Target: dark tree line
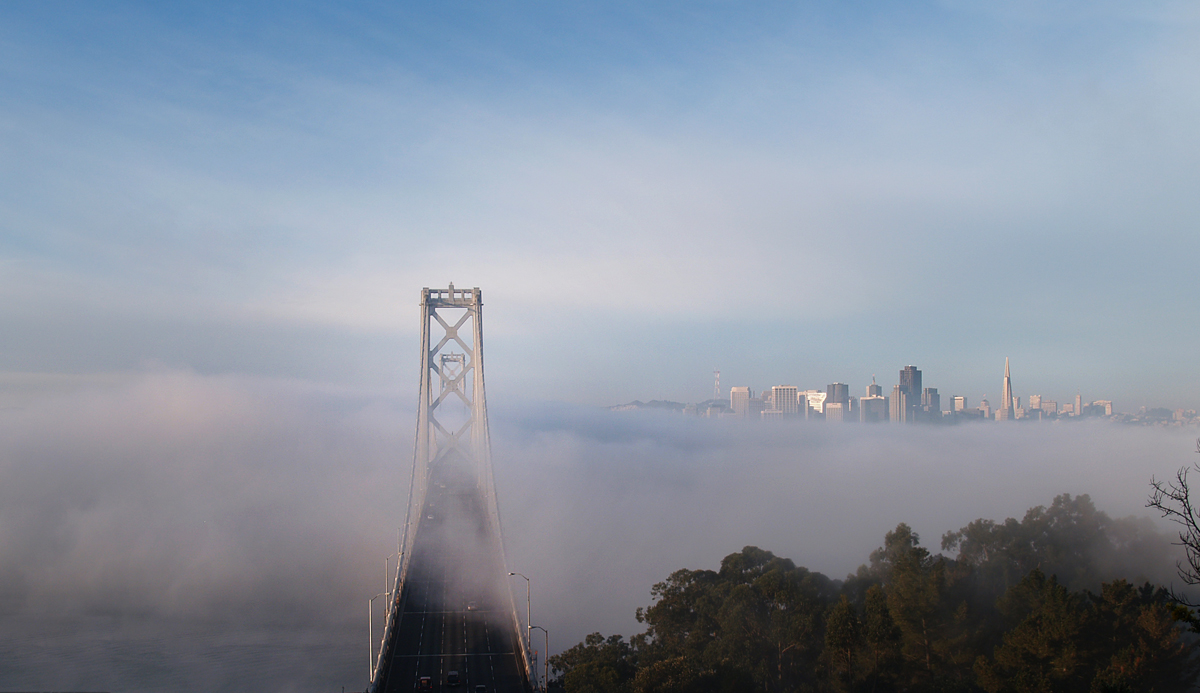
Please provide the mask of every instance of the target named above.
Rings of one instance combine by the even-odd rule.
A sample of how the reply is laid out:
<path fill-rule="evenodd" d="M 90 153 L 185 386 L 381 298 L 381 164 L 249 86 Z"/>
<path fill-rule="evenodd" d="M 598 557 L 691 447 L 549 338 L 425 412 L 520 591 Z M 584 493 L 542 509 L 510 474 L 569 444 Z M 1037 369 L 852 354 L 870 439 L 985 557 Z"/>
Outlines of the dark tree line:
<path fill-rule="evenodd" d="M 1143 560 L 1141 541 L 1154 531 L 1138 521 L 1114 521 L 1095 509 L 1088 496 L 1061 495 L 1050 506 L 1031 509 L 1021 521 L 977 521 L 942 538 L 943 551 L 958 550 L 954 558 L 929 552 L 906 524 L 899 525 L 856 573 L 839 582 L 754 546 L 724 558 L 718 570 L 678 570 L 652 588 L 652 603 L 635 614 L 646 631 L 630 639 L 593 633 L 585 641 L 550 659 L 559 689 L 569 693 L 834 692 L 1035 691 L 1039 692 L 1190 691 L 1200 669 L 1195 643 L 1196 617 L 1163 587 L 1114 578 L 1113 567 Z"/>

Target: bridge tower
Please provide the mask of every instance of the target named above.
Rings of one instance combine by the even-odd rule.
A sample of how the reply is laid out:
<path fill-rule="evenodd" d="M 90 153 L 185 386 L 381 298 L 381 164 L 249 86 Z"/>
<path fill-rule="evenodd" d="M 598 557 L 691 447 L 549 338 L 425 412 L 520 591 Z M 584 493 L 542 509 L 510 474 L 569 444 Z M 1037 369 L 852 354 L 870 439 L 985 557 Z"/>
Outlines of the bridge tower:
<path fill-rule="evenodd" d="M 455 670 L 473 689 L 486 668 L 488 691 L 530 691 L 529 654 L 505 570 L 500 519 L 492 469 L 484 379 L 482 301 L 480 288 L 456 289 L 452 282 L 447 289 L 421 289 L 420 391 L 409 498 L 394 588 L 389 597 L 383 636 L 371 674 L 370 691 L 411 690 L 422 676 L 430 676 L 438 689 L 447 682 L 437 677 Z M 438 632 L 461 627 L 463 636 L 441 644 L 425 642 L 430 613 L 444 620 Z M 460 574 L 472 574 L 474 582 L 465 583 Z"/>
<path fill-rule="evenodd" d="M 484 378 L 483 354 L 482 299 L 479 287 L 460 291 L 451 282 L 448 289 L 421 289 L 421 374 L 413 472 L 408 513 L 406 519 L 406 544 L 410 545 L 420 525 L 421 515 L 419 511 L 425 504 L 430 471 L 453 456 L 462 461 L 473 476 L 487 504 L 487 514 L 495 538 L 500 538 L 499 516 L 492 473 Z M 440 333 L 436 344 L 432 338 L 433 333 Z"/>

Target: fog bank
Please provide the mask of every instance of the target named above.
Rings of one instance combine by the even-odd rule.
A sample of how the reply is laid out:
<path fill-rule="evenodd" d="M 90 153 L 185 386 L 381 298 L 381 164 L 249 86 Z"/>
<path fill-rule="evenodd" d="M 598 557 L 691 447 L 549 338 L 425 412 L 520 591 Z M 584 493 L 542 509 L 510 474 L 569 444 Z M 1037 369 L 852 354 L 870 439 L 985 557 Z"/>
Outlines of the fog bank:
<path fill-rule="evenodd" d="M 0 689 L 221 690 L 263 685 L 275 690 L 355 689 L 366 682 L 366 599 L 384 588 L 384 557 L 395 550 L 395 528 L 403 522 L 412 452 L 413 408 L 386 395 L 292 381 L 150 372 L 67 387 L 28 388 L 0 416 Z M 532 578 L 533 622 L 551 630 L 551 651 L 565 649 L 593 630 L 629 635 L 639 630 L 633 610 L 650 602 L 649 587 L 678 568 L 715 568 L 722 557 L 752 543 L 837 579 L 854 570 L 899 522 L 908 522 L 936 552 L 942 534 L 978 518 L 1016 517 L 1062 493 L 1087 494 L 1110 516 L 1144 515 L 1148 481 L 1192 462 L 1193 438 L 1185 432 L 1113 427 L 1102 424 L 932 427 L 796 425 L 696 419 L 537 403 L 515 404 L 491 401 L 494 462 L 510 568 Z M 1146 565 L 1146 578 L 1167 580 L 1173 570 L 1174 548 L 1164 545 L 1161 565 Z"/>
<path fill-rule="evenodd" d="M 492 428 L 505 432 L 494 444 L 511 563 L 535 577 L 534 621 L 540 611 L 563 649 L 593 630 L 627 635 L 642 630 L 633 617 L 634 608 L 650 604 L 650 586 L 678 568 L 716 569 L 723 556 L 753 544 L 838 579 L 857 569 L 900 521 L 910 524 L 930 550 L 939 553 L 941 536 L 978 518 L 1021 518 L 1030 507 L 1049 504 L 1058 493 L 1090 494 L 1098 509 L 1114 518 L 1152 515 L 1144 506 L 1151 475 L 1165 476 L 1194 459 L 1194 439 L 1188 432 L 1113 426 L 1101 422 L 1064 425 L 863 426 L 694 419 L 644 412 L 612 412 L 556 407 L 534 407 Z M 1131 578 L 1173 581 L 1177 550 L 1164 535 L 1156 544 L 1158 560 Z"/>

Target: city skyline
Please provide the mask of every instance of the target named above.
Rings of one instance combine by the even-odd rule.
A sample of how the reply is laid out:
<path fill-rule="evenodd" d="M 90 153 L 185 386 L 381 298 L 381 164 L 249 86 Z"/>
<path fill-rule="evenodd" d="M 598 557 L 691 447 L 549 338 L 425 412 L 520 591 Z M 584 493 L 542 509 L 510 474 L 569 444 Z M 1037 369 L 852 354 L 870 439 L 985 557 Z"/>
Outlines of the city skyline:
<path fill-rule="evenodd" d="M 741 418 L 818 418 L 835 421 L 926 423 L 980 420 L 1003 422 L 1024 419 L 1045 419 L 1124 415 L 1127 420 L 1131 411 L 1138 412 L 1137 422 L 1150 413 L 1149 421 L 1156 421 L 1164 410 L 1170 414 L 1167 420 L 1183 424 L 1196 424 L 1196 410 L 1182 407 L 1173 410 L 1153 405 L 1123 410 L 1110 399 L 1086 399 L 1079 390 L 1073 397 L 1059 398 L 1040 393 L 1020 394 L 1013 388 L 1009 359 L 1005 358 L 1001 396 L 990 401 L 984 393 L 972 402 L 971 396 L 956 392 L 943 395 L 937 387 L 923 387 L 923 370 L 911 364 L 899 370 L 896 383 L 888 394 L 873 375 L 861 396 L 854 396 L 848 383 L 831 382 L 822 389 L 790 384 L 769 386 L 756 391 L 748 385 L 731 385 L 726 395 L 722 394 L 720 369 L 713 370 L 715 380 L 712 398 L 691 404 L 654 399 L 647 404 L 639 400 L 626 404 L 608 406 L 612 410 L 636 409 L 641 407 L 677 409 L 686 414 L 701 416 L 735 416 Z"/>

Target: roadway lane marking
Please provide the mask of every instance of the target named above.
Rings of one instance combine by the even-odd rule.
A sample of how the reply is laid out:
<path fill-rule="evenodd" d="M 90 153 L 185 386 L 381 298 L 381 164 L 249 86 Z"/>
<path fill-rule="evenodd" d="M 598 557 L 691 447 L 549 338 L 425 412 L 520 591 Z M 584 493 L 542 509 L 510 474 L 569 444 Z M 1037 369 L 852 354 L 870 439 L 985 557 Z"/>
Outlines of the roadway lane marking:
<path fill-rule="evenodd" d="M 425 654 L 403 655 L 396 655 L 396 659 L 407 658 L 423 658 L 427 657 L 432 658 L 438 657 L 445 658 L 465 658 L 473 656 L 511 656 L 517 654 L 514 652 L 482 652 L 480 653 L 459 654 L 451 653 L 435 653 Z"/>

